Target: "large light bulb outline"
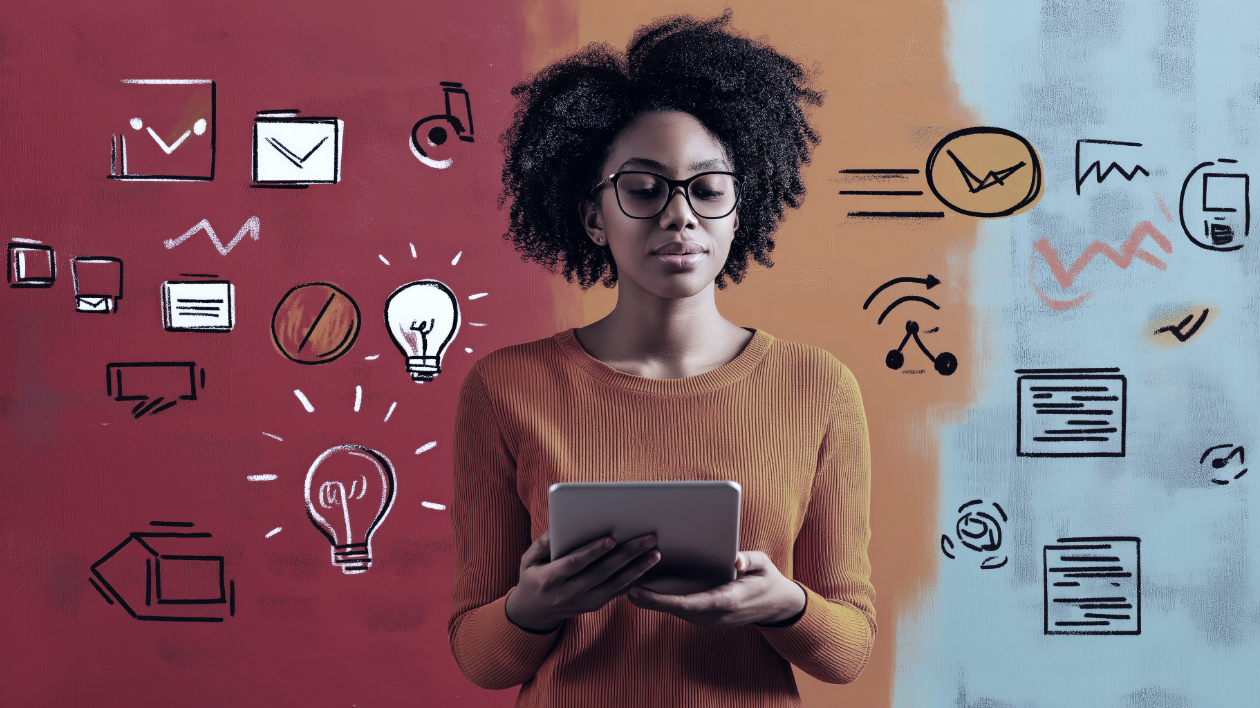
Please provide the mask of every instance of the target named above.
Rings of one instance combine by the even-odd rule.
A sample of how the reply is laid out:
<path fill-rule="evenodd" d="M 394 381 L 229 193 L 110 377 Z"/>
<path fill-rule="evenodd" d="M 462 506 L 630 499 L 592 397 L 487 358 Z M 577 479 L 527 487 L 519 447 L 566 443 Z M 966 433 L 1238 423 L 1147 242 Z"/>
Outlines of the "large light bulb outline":
<path fill-rule="evenodd" d="M 419 280 L 404 285 L 396 289 L 386 301 L 384 317 L 387 328 L 397 347 L 406 359 L 407 371 L 416 383 L 432 381 L 441 371 L 441 361 L 446 348 L 458 332 L 461 320 L 457 296 L 449 287 L 437 280 Z M 434 343 L 440 337 L 440 343 Z"/>
<path fill-rule="evenodd" d="M 331 554 L 333 565 L 340 567 L 345 574 L 361 574 L 372 566 L 371 537 L 390 511 L 395 495 L 396 476 L 392 465 L 383 454 L 360 445 L 341 445 L 326 450 L 312 463 L 305 480 L 304 494 L 308 517 L 332 545 Z M 354 543 L 348 501 L 365 499 L 368 485 L 367 475 L 359 475 L 359 479 L 353 480 L 348 493 L 343 480 L 325 480 L 316 491 L 316 498 L 312 500 L 312 484 L 321 464 L 331 457 L 339 454 L 346 454 L 365 459 L 373 465 L 380 476 L 382 492 L 379 510 L 359 542 Z M 338 505 L 339 500 L 344 524 L 344 542 L 338 543 L 339 525 L 333 523 L 320 514 L 319 508 L 330 509 Z"/>

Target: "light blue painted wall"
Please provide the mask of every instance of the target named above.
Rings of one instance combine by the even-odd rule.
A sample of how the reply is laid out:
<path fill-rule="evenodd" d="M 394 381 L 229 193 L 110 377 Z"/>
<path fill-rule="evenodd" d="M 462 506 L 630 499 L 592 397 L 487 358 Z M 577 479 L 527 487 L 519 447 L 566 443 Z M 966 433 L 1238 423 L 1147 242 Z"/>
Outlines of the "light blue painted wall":
<path fill-rule="evenodd" d="M 983 342 L 977 400 L 961 421 L 941 430 L 940 533 L 952 533 L 958 506 L 974 498 L 1000 502 L 1010 516 L 1001 551 L 1012 559 L 1002 570 L 981 571 L 976 555 L 940 560 L 937 581 L 898 628 L 896 706 L 1105 706 L 1169 708 L 1259 705 L 1260 690 L 1260 513 L 1249 513 L 1260 468 L 1226 486 L 1212 485 L 1198 458 L 1209 445 L 1243 444 L 1260 467 L 1260 353 L 1257 308 L 1260 223 L 1239 252 L 1223 253 L 1198 248 L 1158 209 L 1156 189 L 1176 218 L 1183 179 L 1197 163 L 1235 157 L 1244 172 L 1260 163 L 1260 6 L 1244 2 L 1074 0 L 1054 2 L 964 0 L 950 4 L 949 58 L 964 101 L 986 124 L 1015 130 L 1033 142 L 1045 166 L 1045 194 L 1035 209 L 1010 218 L 984 221 L 972 265 L 977 342 Z M 1015 456 L 1016 368 L 1119 366 L 1128 380 L 1127 456 L 1123 458 L 1024 458 Z M 1136 535 L 1142 539 L 1142 631 L 1140 636 L 1044 636 L 1042 547 L 1060 536 Z M 1144 219 L 1170 238 L 1174 252 L 1165 255 L 1150 239 L 1143 246 L 1167 263 L 1166 272 L 1136 261 L 1125 271 L 1097 257 L 1067 291 L 1058 286 L 1032 243 L 1048 237 L 1068 267 L 1095 238 L 1117 248 Z M 1140 160 L 1152 175 L 1127 182 L 1114 174 L 1099 186 L 1092 178 L 1076 196 L 1073 161 L 1077 138 L 1141 141 Z M 1150 336 L 1156 326 L 1174 323 L 1195 308 L 1212 308 L 1206 326 L 1185 344 L 1160 343 Z M 1092 290 L 1093 298 L 1069 312 L 1055 313 L 1041 302 L 1028 283 L 1031 263 L 1035 281 L 1049 296 L 1066 299 Z M 1252 209 L 1260 208 L 1260 182 L 1252 181 Z"/>

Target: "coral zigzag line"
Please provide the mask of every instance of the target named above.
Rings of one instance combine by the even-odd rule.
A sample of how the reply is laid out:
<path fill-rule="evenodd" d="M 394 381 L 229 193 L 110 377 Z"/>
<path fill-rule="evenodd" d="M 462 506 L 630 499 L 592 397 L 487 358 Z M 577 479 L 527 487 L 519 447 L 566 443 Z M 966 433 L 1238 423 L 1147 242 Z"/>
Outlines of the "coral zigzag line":
<path fill-rule="evenodd" d="M 1135 257 L 1162 271 L 1167 269 L 1166 263 L 1154 255 L 1139 247 L 1149 235 L 1165 253 L 1172 253 L 1172 245 L 1169 239 L 1159 231 L 1148 221 L 1142 221 L 1135 226 L 1127 240 L 1122 244 L 1118 252 L 1107 244 L 1097 240 L 1090 244 L 1068 270 L 1064 268 L 1057 252 L 1047 239 L 1043 238 L 1034 243 L 1034 247 L 1046 261 L 1060 286 L 1066 289 L 1072 286 L 1076 278 L 1089 264 L 1095 256 L 1101 255 L 1106 257 L 1122 269 L 1127 269 Z"/>

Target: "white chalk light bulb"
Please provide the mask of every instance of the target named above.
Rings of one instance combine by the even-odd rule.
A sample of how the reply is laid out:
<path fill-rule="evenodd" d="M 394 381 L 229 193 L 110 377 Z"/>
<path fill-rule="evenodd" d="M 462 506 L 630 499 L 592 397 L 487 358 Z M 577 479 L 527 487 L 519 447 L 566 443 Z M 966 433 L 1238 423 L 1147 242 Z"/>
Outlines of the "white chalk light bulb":
<path fill-rule="evenodd" d="M 385 322 L 396 345 L 406 358 L 406 368 L 412 379 L 418 383 L 432 381 L 441 371 L 441 361 L 446 349 L 459 330 L 460 316 L 457 296 L 444 284 L 435 280 L 420 280 L 400 286 L 387 299 L 384 316 Z"/>
<path fill-rule="evenodd" d="M 308 516 L 317 529 L 329 540 L 332 546 L 332 564 L 347 574 L 359 574 L 368 570 L 372 565 L 371 537 L 388 514 L 394 500 L 396 475 L 390 462 L 383 454 L 360 445 L 341 445 L 327 450 L 316 459 L 309 469 L 305 481 L 305 500 Z"/>

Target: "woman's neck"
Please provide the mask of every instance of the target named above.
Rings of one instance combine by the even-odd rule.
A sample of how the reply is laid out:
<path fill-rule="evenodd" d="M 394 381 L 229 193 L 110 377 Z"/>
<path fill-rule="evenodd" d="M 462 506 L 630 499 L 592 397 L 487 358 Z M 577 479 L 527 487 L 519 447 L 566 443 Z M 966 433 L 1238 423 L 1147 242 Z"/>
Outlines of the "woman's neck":
<path fill-rule="evenodd" d="M 740 354 L 753 335 L 722 317 L 716 306 L 713 283 L 692 297 L 672 299 L 659 297 L 623 283 L 619 289 L 616 307 L 608 316 L 576 331 L 577 339 L 588 353 L 613 368 L 628 374 L 650 378 L 673 379 L 699 375 L 728 363 Z"/>

